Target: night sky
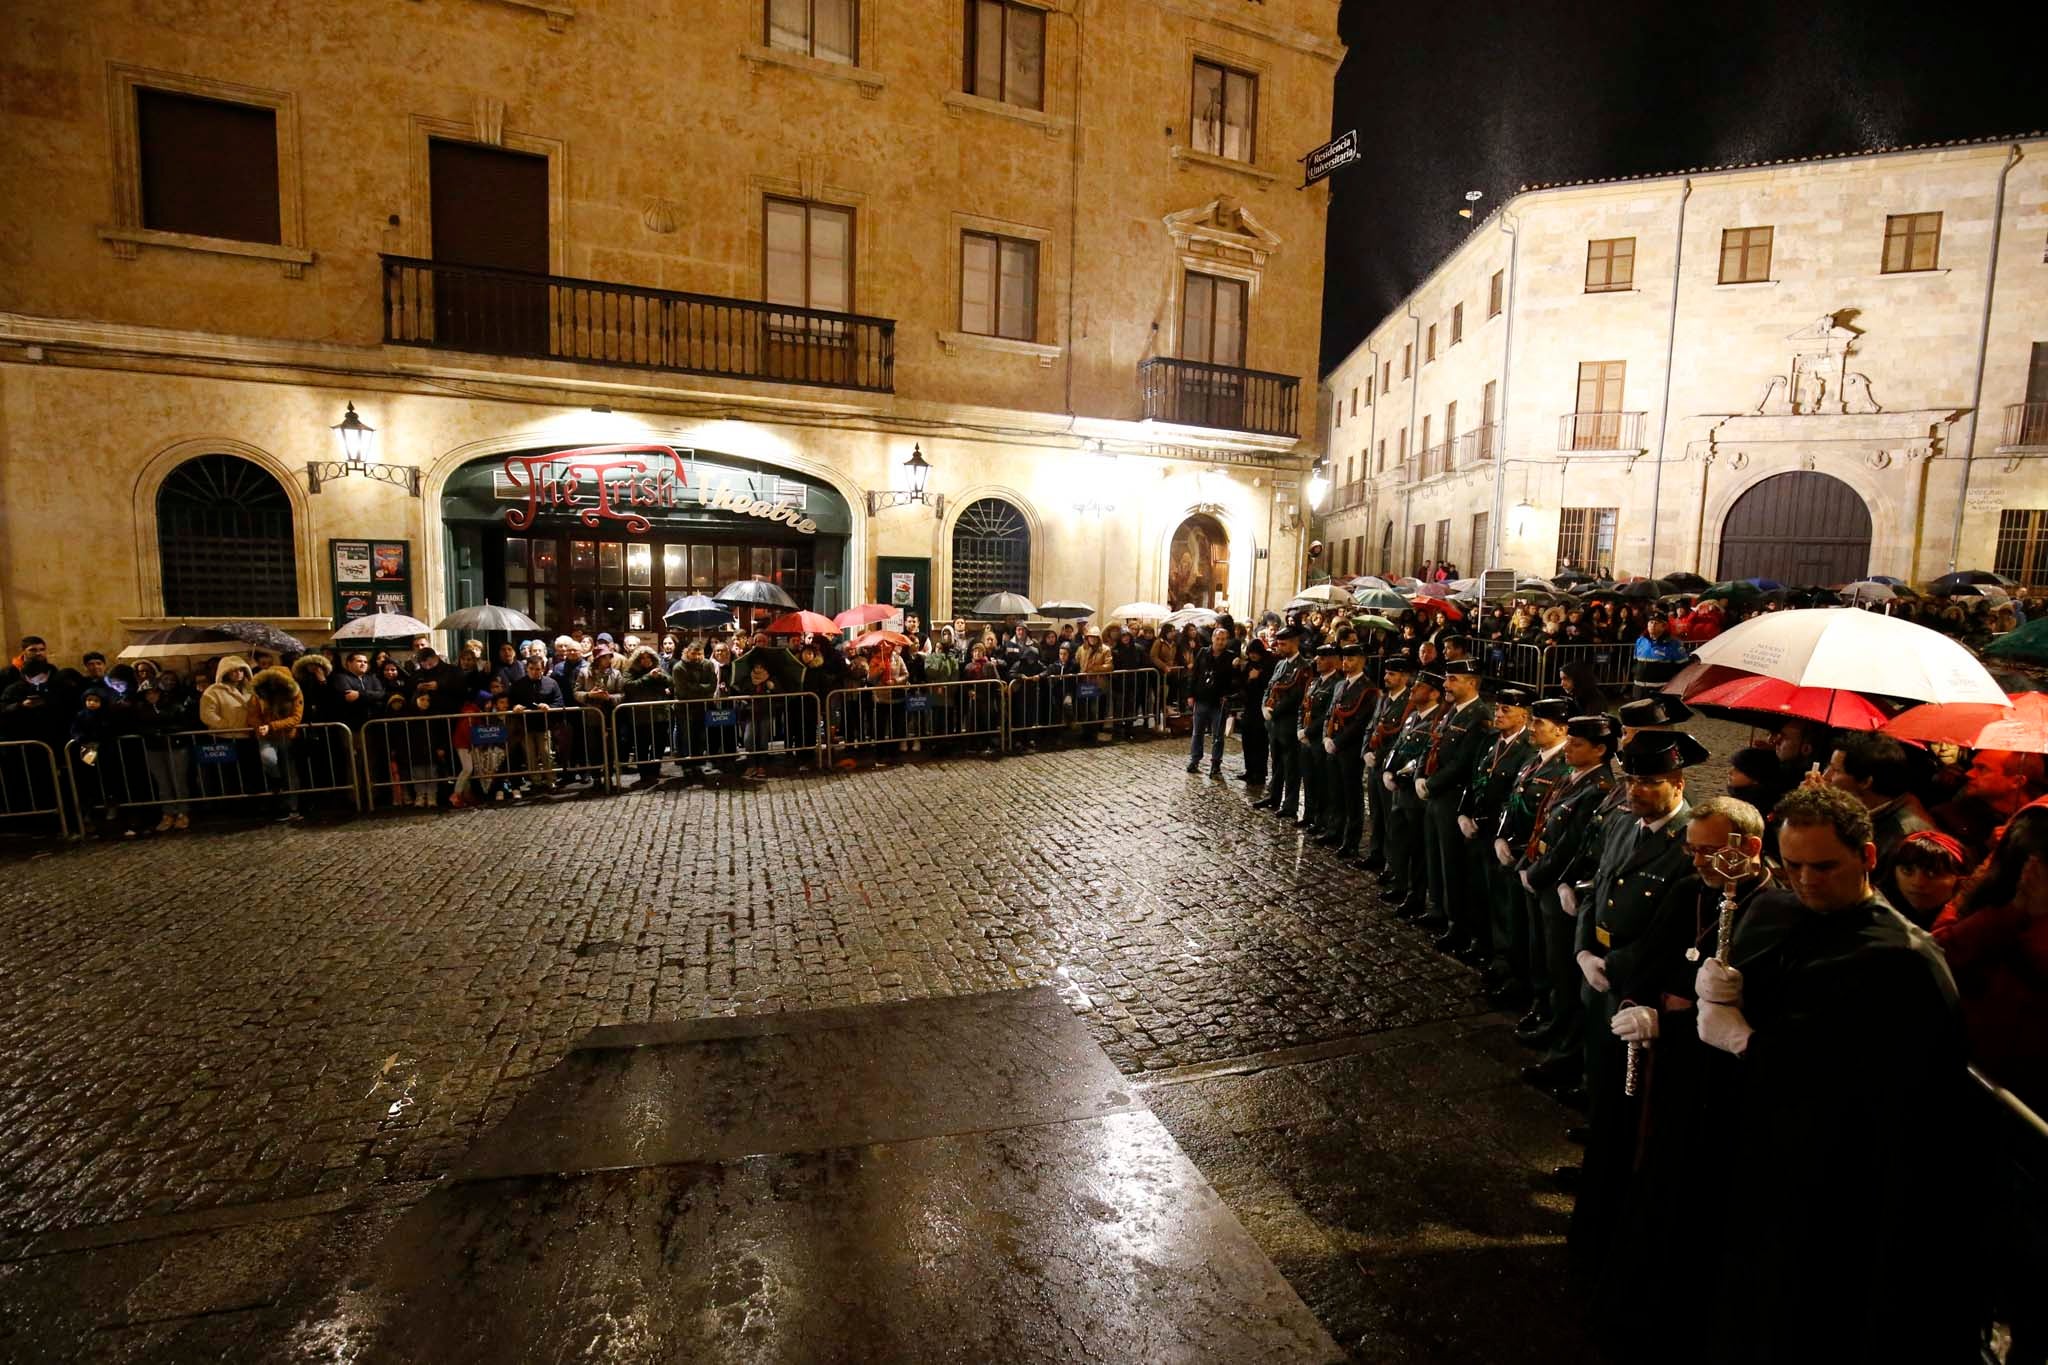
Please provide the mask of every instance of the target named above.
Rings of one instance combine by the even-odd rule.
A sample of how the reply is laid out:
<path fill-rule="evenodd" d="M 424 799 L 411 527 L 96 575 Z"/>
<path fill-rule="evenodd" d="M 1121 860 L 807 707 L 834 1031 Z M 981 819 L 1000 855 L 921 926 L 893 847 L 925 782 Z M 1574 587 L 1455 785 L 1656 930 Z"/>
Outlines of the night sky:
<path fill-rule="evenodd" d="M 1337 78 L 1333 130 L 1359 129 L 1364 159 L 1336 173 L 1328 233 L 1322 362 L 1326 373 L 1480 221 L 1521 184 L 1622 175 L 1957 138 L 2010 134 L 2048 127 L 2042 22 L 1987 5 L 1689 3 L 1635 8 L 1501 0 L 1482 5 L 1344 0 L 1339 28 L 1350 50 Z M 1471 223 L 1455 216 L 1467 188 L 1485 191 Z"/>

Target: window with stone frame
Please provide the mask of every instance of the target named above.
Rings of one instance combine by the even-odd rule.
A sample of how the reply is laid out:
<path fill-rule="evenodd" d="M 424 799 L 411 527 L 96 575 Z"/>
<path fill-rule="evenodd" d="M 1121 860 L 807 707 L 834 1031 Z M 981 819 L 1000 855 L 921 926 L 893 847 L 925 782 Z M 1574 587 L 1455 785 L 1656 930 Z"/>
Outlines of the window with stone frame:
<path fill-rule="evenodd" d="M 1488 308 L 1488 317 L 1491 318 L 1499 315 L 1502 311 L 1504 298 L 1504 271 L 1497 271 L 1492 274 L 1489 285 Z"/>
<path fill-rule="evenodd" d="M 960 330 L 965 333 L 1028 341 L 1036 341 L 1039 252 L 1036 241 L 965 230 L 961 237 Z"/>
<path fill-rule="evenodd" d="M 1632 288 L 1635 238 L 1597 239 L 1589 242 L 1586 265 L 1584 293 L 1625 291 Z"/>
<path fill-rule="evenodd" d="M 1424 358 L 1425 364 L 1433 362 L 1437 357 L 1437 337 L 1438 329 L 1436 324 L 1430 324 L 1426 330 L 1426 340 Z"/>
<path fill-rule="evenodd" d="M 970 615 L 977 601 L 994 592 L 1029 594 L 1031 544 L 1028 523 L 1016 508 L 1003 499 L 985 498 L 968 505 L 956 522 L 952 534 L 952 598 L 955 615 Z"/>
<path fill-rule="evenodd" d="M 138 85 L 134 89 L 141 214 L 140 226 L 148 230 L 227 240 L 282 244 L 277 109 Z"/>
<path fill-rule="evenodd" d="M 1044 111 L 1046 21 L 1043 9 L 1009 0 L 965 0 L 965 68 L 962 87 L 965 93 L 1038 111 Z"/>
<path fill-rule="evenodd" d="M 2005 509 L 2001 511 L 1994 560 L 1994 570 L 2024 587 L 2048 586 L 2048 509 Z"/>
<path fill-rule="evenodd" d="M 1258 76 L 1197 57 L 1193 65 L 1190 115 L 1193 147 L 1197 151 L 1245 163 L 1255 162 L 1255 148 Z"/>
<path fill-rule="evenodd" d="M 1887 216 L 1882 269 L 1884 273 L 1908 273 L 1938 269 L 1942 212 L 1927 212 Z"/>
<path fill-rule="evenodd" d="M 1463 304 L 1461 302 L 1454 305 L 1451 316 L 1450 333 L 1450 345 L 1455 346 L 1463 340 Z"/>
<path fill-rule="evenodd" d="M 1618 521 L 1618 507 L 1566 507 L 1561 510 L 1556 565 L 1557 572 L 1573 569 L 1603 577 L 1612 564 Z"/>
<path fill-rule="evenodd" d="M 299 607 L 293 509 L 286 491 L 270 473 L 251 460 L 232 454 L 205 454 L 174 467 L 158 489 L 156 507 L 164 615 L 218 619 L 254 619 L 296 616 Z"/>
<path fill-rule="evenodd" d="M 768 196 L 764 208 L 764 302 L 836 312 L 851 312 L 854 298 L 854 211 L 847 207 Z"/>
<path fill-rule="evenodd" d="M 773 50 L 791 52 L 836 64 L 858 65 L 858 0 L 765 0 L 766 46 Z"/>
<path fill-rule="evenodd" d="M 1718 283 L 1727 284 L 1763 282 L 1770 278 L 1774 230 L 1771 226 L 1723 229 Z"/>
<path fill-rule="evenodd" d="M 1482 572 L 1490 556 L 1490 512 L 1482 511 L 1472 514 L 1470 524 L 1469 559 L 1463 567 L 1468 576 L 1477 576 Z"/>

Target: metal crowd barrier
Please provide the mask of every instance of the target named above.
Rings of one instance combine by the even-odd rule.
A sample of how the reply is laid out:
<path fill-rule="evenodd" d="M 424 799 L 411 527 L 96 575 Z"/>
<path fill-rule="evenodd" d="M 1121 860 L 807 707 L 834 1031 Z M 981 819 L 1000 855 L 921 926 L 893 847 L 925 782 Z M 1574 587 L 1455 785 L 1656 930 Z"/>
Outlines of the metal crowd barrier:
<path fill-rule="evenodd" d="M 837 762 L 843 753 L 917 742 L 981 739 L 996 747 L 1005 747 L 1009 700 L 1004 684 L 992 678 L 835 690 L 826 697 L 826 761 Z"/>
<path fill-rule="evenodd" d="M 2037 1362 L 2048 1357 L 2048 1305 L 2039 1288 L 2048 1281 L 2048 1123 L 2019 1098 L 1974 1066 L 1969 1068 L 1972 1089 L 1984 1103 L 1983 1146 L 1975 1151 L 1985 1173 L 1986 1247 L 1980 1248 L 1988 1282 L 1982 1285 L 1988 1297 L 1984 1360 L 1995 1361 L 1988 1347 L 1992 1328 L 2002 1324 L 2010 1335 L 2009 1362 Z"/>
<path fill-rule="evenodd" d="M 345 792 L 360 810 L 362 801 L 356 786 L 354 738 L 348 726 L 334 722 L 300 723 L 288 737 L 265 741 L 249 730 L 204 730 L 117 735 L 92 743 L 74 739 L 66 745 L 66 761 L 83 831 L 85 811 L 106 807 L 162 807 L 168 815 L 184 815 L 189 805 L 275 796 L 295 798 Z M 275 758 L 276 770 L 273 775 L 263 755 L 267 747 Z"/>
<path fill-rule="evenodd" d="M 71 832 L 67 813 L 65 784 L 54 752 L 48 744 L 34 740 L 0 740 L 0 819 L 31 818 L 55 815 L 60 836 L 68 837 Z"/>
<path fill-rule="evenodd" d="M 1613 643 L 1557 645 L 1518 643 L 1507 648 L 1504 673 L 1496 675 L 1497 679 L 1541 690 L 1557 690 L 1565 668 L 1581 661 L 1591 661 L 1597 681 L 1605 688 L 1622 689 L 1632 685 L 1633 644 Z M 1486 656 L 1489 660 L 1499 657 L 1490 647 Z"/>
<path fill-rule="evenodd" d="M 1162 712 L 1165 696 L 1161 674 L 1150 666 L 1134 669 L 1012 679 L 1009 683 L 1008 727 L 1010 735 L 1058 730 L 1095 734 L 1128 735 L 1135 726 L 1151 727 Z"/>
<path fill-rule="evenodd" d="M 483 799 L 499 784 L 518 782 L 545 791 L 564 783 L 587 781 L 606 787 L 612 770 L 605 713 L 597 707 L 555 707 L 498 712 L 379 717 L 365 722 L 358 737 L 363 773 L 363 809 L 375 810 L 381 792 L 389 804 L 405 805 L 431 796 L 437 803 L 443 784 L 453 783 L 456 793 L 468 793 L 472 786 Z"/>
<path fill-rule="evenodd" d="M 757 763 L 770 757 L 807 755 L 822 760 L 818 698 L 806 690 L 715 698 L 624 703 L 611 708 L 610 723 L 614 785 L 629 767 L 657 777 L 662 761 L 730 766 L 750 760 Z"/>

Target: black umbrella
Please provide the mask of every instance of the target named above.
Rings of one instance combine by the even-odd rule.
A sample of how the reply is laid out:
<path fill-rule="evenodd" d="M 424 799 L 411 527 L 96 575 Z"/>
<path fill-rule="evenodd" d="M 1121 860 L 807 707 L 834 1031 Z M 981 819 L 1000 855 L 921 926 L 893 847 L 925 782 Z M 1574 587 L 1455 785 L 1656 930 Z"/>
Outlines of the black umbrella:
<path fill-rule="evenodd" d="M 1956 588 L 1984 585 L 2003 587 L 2014 586 L 2012 581 L 1994 572 L 1985 570 L 1967 570 L 1946 574 L 1932 581 L 1928 586 L 1933 595 L 1954 595 Z"/>
<path fill-rule="evenodd" d="M 730 606 L 763 607 L 796 610 L 798 605 L 793 598 L 776 584 L 759 578 L 731 582 L 712 597 L 714 601 Z"/>
<path fill-rule="evenodd" d="M 307 647 L 302 641 L 267 623 L 255 620 L 233 620 L 220 623 L 213 629 L 232 636 L 257 649 L 276 654 L 305 652 Z"/>
<path fill-rule="evenodd" d="M 1711 586 L 1711 582 L 1698 574 L 1687 572 L 1666 574 L 1663 579 L 1676 590 L 1687 592 L 1700 592 Z"/>
<path fill-rule="evenodd" d="M 1573 584 L 1594 583 L 1599 581 L 1592 575 L 1575 570 L 1568 569 L 1552 575 L 1551 582 L 1556 586 L 1562 588 Z"/>
<path fill-rule="evenodd" d="M 732 610 L 705 596 L 692 594 L 679 597 L 670 603 L 664 613 L 663 620 L 668 626 L 680 628 L 702 628 L 730 624 L 732 620 Z"/>
<path fill-rule="evenodd" d="M 1666 580 L 1646 578 L 1635 578 L 1619 586 L 1616 590 L 1621 597 L 1629 599 L 1652 599 L 1663 596 L 1674 590 L 1674 586 Z"/>

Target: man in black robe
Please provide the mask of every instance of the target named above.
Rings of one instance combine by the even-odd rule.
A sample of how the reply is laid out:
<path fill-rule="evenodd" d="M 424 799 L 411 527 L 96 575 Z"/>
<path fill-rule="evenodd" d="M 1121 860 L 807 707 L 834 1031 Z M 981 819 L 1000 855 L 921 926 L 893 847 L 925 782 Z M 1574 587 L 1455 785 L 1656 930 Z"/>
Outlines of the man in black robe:
<path fill-rule="evenodd" d="M 1790 793 L 1776 807 L 1786 892 L 1758 896 L 1738 927 L 1728 967 L 1707 959 L 1696 975 L 1699 1039 L 1741 1060 L 1724 1166 L 1701 1189 L 1694 1218 L 1724 1245 L 1719 1287 L 1699 1299 L 1713 1306 L 1710 1358 L 1755 1365 L 1809 1361 L 1946 1363 L 1974 1359 L 1972 1298 L 1966 1287 L 1973 1196 L 1966 1172 L 1941 1157 L 1974 1148 L 1957 1127 L 1967 1099 L 1964 1046 L 1953 983 L 1937 948 L 1871 889 L 1877 855 L 1868 811 L 1844 792 L 1815 786 Z"/>

